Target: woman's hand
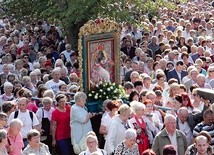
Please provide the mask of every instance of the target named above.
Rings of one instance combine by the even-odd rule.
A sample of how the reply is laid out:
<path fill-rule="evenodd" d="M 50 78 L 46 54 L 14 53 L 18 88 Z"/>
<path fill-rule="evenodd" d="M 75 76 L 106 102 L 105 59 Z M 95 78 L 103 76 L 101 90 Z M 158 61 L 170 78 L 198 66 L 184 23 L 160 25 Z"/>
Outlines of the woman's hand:
<path fill-rule="evenodd" d="M 8 152 L 11 153 L 15 152 L 14 151 L 14 146 L 11 146 L 11 144 L 8 148 Z"/>
<path fill-rule="evenodd" d="M 88 115 L 89 118 L 92 118 L 94 116 L 93 113 L 89 112 Z"/>
<path fill-rule="evenodd" d="M 91 117 L 92 119 L 93 115 L 93 114 L 89 112 L 86 117 L 85 121 L 82 123 L 84 124 L 88 122 Z"/>
<path fill-rule="evenodd" d="M 52 141 L 52 146 L 55 147 L 56 145 L 56 140 L 54 138 Z"/>

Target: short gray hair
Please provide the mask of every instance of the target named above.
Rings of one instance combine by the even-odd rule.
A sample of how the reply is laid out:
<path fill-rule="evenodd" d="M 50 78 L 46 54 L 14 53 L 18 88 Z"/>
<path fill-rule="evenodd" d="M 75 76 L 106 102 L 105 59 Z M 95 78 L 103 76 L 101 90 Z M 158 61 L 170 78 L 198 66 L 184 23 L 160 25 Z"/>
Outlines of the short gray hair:
<path fill-rule="evenodd" d="M 40 137 L 40 132 L 35 129 L 31 129 L 28 133 L 27 135 L 27 139 L 30 140 L 31 140 L 31 138 L 39 135 Z"/>
<path fill-rule="evenodd" d="M 40 63 L 38 62 L 34 62 L 33 65 L 34 70 L 35 69 L 39 69 L 40 67 Z"/>
<path fill-rule="evenodd" d="M 22 97 L 17 100 L 17 104 L 23 103 L 23 101 L 26 101 L 26 105 L 28 103 L 28 99 L 26 97 Z"/>
<path fill-rule="evenodd" d="M 52 74 L 55 74 L 53 73 L 59 72 L 60 73 L 61 68 L 59 67 L 57 67 L 52 70 Z M 60 60 L 62 59 L 58 59 L 56 60 Z"/>
<path fill-rule="evenodd" d="M 48 97 L 44 97 L 42 100 L 42 104 L 44 105 L 45 104 L 52 104 L 53 101 L 52 98 Z"/>
<path fill-rule="evenodd" d="M 1 143 L 3 139 L 7 138 L 7 131 L 4 129 L 0 129 L 0 143 Z"/>
<path fill-rule="evenodd" d="M 12 127 L 19 125 L 23 126 L 23 124 L 21 120 L 17 118 L 13 119 L 12 119 L 9 124 L 10 127 L 14 126 Z"/>
<path fill-rule="evenodd" d="M 6 81 L 4 84 L 4 89 L 9 87 L 13 87 L 13 84 L 11 83 Z"/>
<path fill-rule="evenodd" d="M 39 58 L 38 61 L 40 63 L 42 63 L 46 61 L 48 59 L 44 56 L 43 56 Z"/>
<path fill-rule="evenodd" d="M 83 92 L 76 92 L 76 95 L 75 93 L 74 98 L 75 102 L 79 102 L 80 100 L 84 98 L 85 99 L 87 99 L 87 97 L 85 93 Z"/>
<path fill-rule="evenodd" d="M 145 106 L 143 103 L 136 101 L 132 101 L 130 104 L 131 107 L 134 113 L 135 113 L 140 110 L 145 110 L 146 107 Z"/>
<path fill-rule="evenodd" d="M 49 90 L 45 90 L 45 93 L 44 91 L 43 97 L 46 97 L 55 98 L 55 95 L 52 89 L 47 89 Z"/>
<path fill-rule="evenodd" d="M 177 120 L 176 119 L 176 117 L 174 115 L 170 114 L 166 114 L 166 116 L 164 118 L 164 123 L 166 123 L 171 119 Z"/>
<path fill-rule="evenodd" d="M 129 139 L 135 139 L 137 136 L 136 130 L 132 128 L 130 128 L 126 130 L 125 133 L 125 139 L 131 140 Z"/>

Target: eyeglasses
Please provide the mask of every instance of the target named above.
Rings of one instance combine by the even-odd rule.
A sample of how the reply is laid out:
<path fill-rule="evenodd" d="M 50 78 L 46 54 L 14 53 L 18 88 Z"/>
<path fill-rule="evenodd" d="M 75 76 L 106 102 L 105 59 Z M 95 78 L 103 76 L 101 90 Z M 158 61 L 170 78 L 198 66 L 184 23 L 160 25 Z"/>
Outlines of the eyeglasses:
<path fill-rule="evenodd" d="M 24 59 L 28 59 L 28 57 L 24 57 Z"/>
<path fill-rule="evenodd" d="M 197 94 L 192 94 L 193 96 L 197 96 Z"/>
<path fill-rule="evenodd" d="M 87 141 L 87 144 L 91 144 L 96 143 L 96 141 Z"/>
<path fill-rule="evenodd" d="M 214 72 L 214 70 L 210 70 L 209 72 Z"/>

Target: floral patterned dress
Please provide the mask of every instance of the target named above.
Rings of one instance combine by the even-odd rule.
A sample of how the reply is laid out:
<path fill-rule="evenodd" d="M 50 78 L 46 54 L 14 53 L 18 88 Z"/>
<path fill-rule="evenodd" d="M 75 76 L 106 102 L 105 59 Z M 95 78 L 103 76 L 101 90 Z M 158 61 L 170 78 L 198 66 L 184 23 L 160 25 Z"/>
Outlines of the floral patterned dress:
<path fill-rule="evenodd" d="M 135 129 L 137 133 L 136 142 L 138 145 L 139 150 L 140 154 L 147 149 L 149 149 L 149 139 L 147 133 L 146 127 L 146 123 L 144 121 L 142 117 L 140 119 L 135 116 L 133 116 L 133 117 L 130 121 L 130 126 L 134 128 Z"/>
<path fill-rule="evenodd" d="M 126 147 L 124 142 L 122 142 L 119 144 L 118 145 L 115 150 L 114 155 L 139 155 L 139 152 L 137 144 L 135 144 L 133 148 L 129 149 L 131 148 Z"/>

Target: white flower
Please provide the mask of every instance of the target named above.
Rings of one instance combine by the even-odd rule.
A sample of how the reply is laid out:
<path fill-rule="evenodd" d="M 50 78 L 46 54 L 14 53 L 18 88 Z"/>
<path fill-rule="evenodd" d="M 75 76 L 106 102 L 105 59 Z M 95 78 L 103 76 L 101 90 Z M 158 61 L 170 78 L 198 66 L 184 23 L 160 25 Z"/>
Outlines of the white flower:
<path fill-rule="evenodd" d="M 112 92 L 117 93 L 117 89 L 116 89 Z"/>
<path fill-rule="evenodd" d="M 94 91 L 91 92 L 94 93 Z"/>
<path fill-rule="evenodd" d="M 114 86 L 115 84 L 116 83 L 111 84 Z"/>
<path fill-rule="evenodd" d="M 98 91 L 103 92 L 103 90 L 101 89 Z"/>
<path fill-rule="evenodd" d="M 110 97 L 106 96 L 106 100 L 107 99 Z"/>
<path fill-rule="evenodd" d="M 98 96 L 94 96 L 94 99 L 98 99 Z"/>
<path fill-rule="evenodd" d="M 99 86 L 100 85 L 96 85 L 97 89 Z"/>
<path fill-rule="evenodd" d="M 99 95 L 99 99 L 100 98 L 103 96 Z"/>
<path fill-rule="evenodd" d="M 110 88 L 107 88 L 107 91 L 110 91 Z"/>
<path fill-rule="evenodd" d="M 93 95 L 89 93 L 88 96 L 91 97 Z"/>
<path fill-rule="evenodd" d="M 111 86 L 110 89 L 113 89 L 113 86 Z"/>
<path fill-rule="evenodd" d="M 105 95 L 106 93 L 107 92 L 102 93 Z"/>

